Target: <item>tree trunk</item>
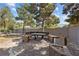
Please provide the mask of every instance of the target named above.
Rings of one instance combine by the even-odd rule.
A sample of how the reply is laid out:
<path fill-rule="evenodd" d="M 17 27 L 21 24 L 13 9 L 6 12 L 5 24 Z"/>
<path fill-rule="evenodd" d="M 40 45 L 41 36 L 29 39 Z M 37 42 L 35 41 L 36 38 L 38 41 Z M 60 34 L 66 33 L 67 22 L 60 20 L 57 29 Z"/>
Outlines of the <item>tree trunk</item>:
<path fill-rule="evenodd" d="M 22 33 L 24 36 L 25 26 L 25 20 L 23 23 L 23 29 Z"/>
<path fill-rule="evenodd" d="M 4 34 L 6 31 L 6 24 L 4 20 Z"/>
<path fill-rule="evenodd" d="M 42 29 L 44 33 L 44 25 L 45 21 L 43 19 L 42 24 Z"/>

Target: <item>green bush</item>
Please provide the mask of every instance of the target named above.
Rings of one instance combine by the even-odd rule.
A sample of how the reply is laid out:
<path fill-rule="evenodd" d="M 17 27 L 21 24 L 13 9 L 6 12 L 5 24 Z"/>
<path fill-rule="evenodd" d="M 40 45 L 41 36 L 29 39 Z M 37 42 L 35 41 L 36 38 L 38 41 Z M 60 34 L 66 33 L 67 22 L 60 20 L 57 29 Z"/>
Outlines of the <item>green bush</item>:
<path fill-rule="evenodd" d="M 1 30 L 1 32 L 4 32 L 4 30 Z"/>

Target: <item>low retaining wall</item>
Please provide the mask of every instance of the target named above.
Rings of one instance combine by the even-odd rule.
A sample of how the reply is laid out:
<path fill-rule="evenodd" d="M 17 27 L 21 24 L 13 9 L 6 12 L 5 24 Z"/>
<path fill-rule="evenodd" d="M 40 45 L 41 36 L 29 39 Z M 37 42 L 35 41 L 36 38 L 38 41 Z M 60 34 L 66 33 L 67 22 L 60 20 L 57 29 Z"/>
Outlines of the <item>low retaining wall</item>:
<path fill-rule="evenodd" d="M 55 47 L 50 45 L 49 48 L 49 56 L 66 56 L 64 53 Z M 62 47 L 57 47 L 60 48 Z"/>
<path fill-rule="evenodd" d="M 52 29 L 45 29 L 45 31 L 50 33 L 54 35 L 59 35 L 57 36 L 62 35 L 63 35 L 67 38 L 68 44 L 72 43 L 78 45 L 79 45 L 79 26 L 73 26 L 75 27 L 64 28 L 66 27 L 62 28 Z M 42 29 L 26 29 L 25 32 L 34 31 L 32 32 L 37 31 L 42 31 Z M 15 30 L 14 32 L 22 33 L 22 30 Z"/>

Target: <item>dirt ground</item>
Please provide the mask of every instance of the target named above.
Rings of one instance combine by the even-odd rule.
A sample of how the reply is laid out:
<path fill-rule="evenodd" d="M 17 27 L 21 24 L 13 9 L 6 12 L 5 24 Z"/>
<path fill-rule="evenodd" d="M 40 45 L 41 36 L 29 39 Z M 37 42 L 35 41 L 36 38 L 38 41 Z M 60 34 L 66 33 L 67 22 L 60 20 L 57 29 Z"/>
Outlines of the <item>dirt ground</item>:
<path fill-rule="evenodd" d="M 16 42 L 13 42 L 14 39 L 18 39 L 18 37 L 0 37 L 0 48 L 7 48 L 15 46 L 17 46 Z"/>

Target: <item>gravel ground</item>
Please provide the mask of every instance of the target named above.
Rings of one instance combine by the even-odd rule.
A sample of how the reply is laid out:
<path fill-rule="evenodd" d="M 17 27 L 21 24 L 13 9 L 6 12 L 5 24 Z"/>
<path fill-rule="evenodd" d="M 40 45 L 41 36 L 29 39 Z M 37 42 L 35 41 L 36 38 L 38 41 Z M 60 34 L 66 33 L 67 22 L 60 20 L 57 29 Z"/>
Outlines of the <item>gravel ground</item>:
<path fill-rule="evenodd" d="M 68 48 L 70 52 L 73 56 L 79 56 L 79 48 L 78 47 L 76 48 L 73 46 L 68 46 Z"/>
<path fill-rule="evenodd" d="M 8 50 L 9 49 L 0 49 L 0 56 L 8 56 L 9 55 Z"/>
<path fill-rule="evenodd" d="M 26 43 L 25 47 L 24 45 L 25 51 L 19 54 L 18 56 L 48 56 L 49 54 L 49 50 L 48 52 L 49 48 L 49 44 L 44 40 L 38 41 L 32 41 L 34 40 L 30 41 L 29 43 Z"/>
<path fill-rule="evenodd" d="M 5 56 L 6 55 L 7 56 L 8 55 L 8 56 L 15 56 L 17 52 L 18 55 L 17 56 L 49 56 L 50 55 L 50 56 L 55 56 L 55 55 L 58 55 L 59 56 L 60 54 L 58 54 L 52 50 L 51 48 L 50 51 L 54 52 L 52 55 L 51 52 L 49 52 L 49 43 L 47 41 L 44 40 L 32 40 L 28 42 L 21 42 L 21 43 L 20 42 L 18 46 L 12 47 L 13 48 L 5 49 L 3 50 L 3 49 L 0 50 L 0 56 Z M 21 51 L 23 51 L 21 52 Z M 24 49 L 24 50 L 23 49 Z M 19 53 L 19 54 L 18 54 Z M 55 53 L 55 54 L 54 53 Z M 51 55 L 50 54 L 51 54 Z"/>
<path fill-rule="evenodd" d="M 19 39 L 21 37 L 13 37 L 15 38 L 9 37 L 0 37 L 0 48 L 8 48 L 12 47 L 17 46 L 17 43 L 19 43 L 15 41 L 13 42 L 14 39 Z"/>
<path fill-rule="evenodd" d="M 29 42 L 23 42 L 22 44 L 22 42 L 17 46 L 9 48 L 0 48 L 0 56 L 14 56 L 19 53 L 18 57 L 19 56 L 48 56 L 49 54 L 49 50 L 48 52 L 49 46 L 49 45 L 45 40 L 37 41 L 39 40 L 35 41 L 37 40 L 32 40 Z M 24 49 L 24 51 L 22 53 L 21 50 L 22 50 Z M 10 43 L 9 42 L 9 44 L 10 44 Z"/>

